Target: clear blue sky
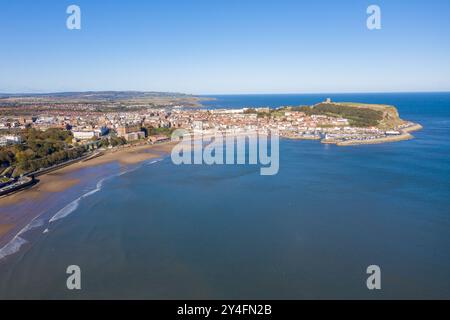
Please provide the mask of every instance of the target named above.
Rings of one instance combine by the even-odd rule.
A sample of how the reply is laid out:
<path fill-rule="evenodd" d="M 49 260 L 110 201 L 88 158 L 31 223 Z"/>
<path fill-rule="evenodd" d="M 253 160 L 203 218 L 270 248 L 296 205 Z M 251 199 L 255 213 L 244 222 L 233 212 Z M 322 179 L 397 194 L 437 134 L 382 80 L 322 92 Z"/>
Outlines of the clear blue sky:
<path fill-rule="evenodd" d="M 289 0 L 147 0 L 109 1 L 93 0 L 39 0 L 0 0 L 0 92 L 43 92 L 97 90 L 129 90 L 174 91 L 198 94 L 229 93 L 377 92 L 398 91 L 450 91 L 450 1 L 446 0 L 341 0 Z M 82 13 L 82 30 L 72 32 L 66 28 L 66 7 L 71 4 L 80 5 Z M 366 28 L 366 10 L 369 4 L 378 4 L 382 11 L 382 30 L 371 31 Z"/>

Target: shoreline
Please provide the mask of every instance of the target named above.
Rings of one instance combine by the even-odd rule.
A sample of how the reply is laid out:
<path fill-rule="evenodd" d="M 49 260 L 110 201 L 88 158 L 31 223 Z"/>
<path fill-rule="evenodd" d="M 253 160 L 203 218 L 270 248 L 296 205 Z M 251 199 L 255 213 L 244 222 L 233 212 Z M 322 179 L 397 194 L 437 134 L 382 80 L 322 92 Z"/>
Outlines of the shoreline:
<path fill-rule="evenodd" d="M 140 163 L 144 161 L 160 157 L 169 154 L 174 143 L 170 141 L 169 142 L 152 145 L 134 145 L 112 150 L 108 150 L 101 156 L 77 162 L 44 174 L 39 177 L 39 183 L 10 195 L 6 195 L 0 198 L 0 249 L 4 248 L 13 239 L 36 218 L 40 216 L 43 212 L 30 212 L 30 210 L 12 212 L 14 206 L 22 202 L 44 201 L 52 195 L 65 192 L 67 190 L 79 184 L 81 181 L 71 176 L 73 173 L 83 169 L 100 166 L 110 163 L 117 162 L 122 166 L 127 166 Z"/>
<path fill-rule="evenodd" d="M 32 210 L 17 210 L 17 212 L 11 212 L 17 204 L 23 202 L 28 204 L 34 201 L 45 201 L 50 195 L 55 194 L 62 193 L 80 183 L 80 179 L 73 178 L 73 173 L 86 168 L 101 166 L 110 163 L 116 162 L 123 166 L 127 166 L 140 163 L 144 161 L 156 158 L 170 154 L 172 147 L 179 141 L 170 141 L 153 145 L 146 144 L 130 145 L 126 145 L 119 148 L 102 151 L 100 155 L 86 159 L 81 160 L 43 174 L 39 178 L 39 183 L 18 191 L 14 193 L 0 197 L 0 250 L 6 246 L 15 237 L 35 219 L 43 213 Z M 423 128 L 419 123 L 410 127 L 401 130 L 401 134 L 397 136 L 391 136 L 384 138 L 369 140 L 337 141 L 327 141 L 321 140 L 321 143 L 328 144 L 334 144 L 338 146 L 349 146 L 388 143 L 415 138 L 409 133 Z M 287 139 L 298 140 L 319 140 L 321 139 L 306 137 L 283 137 Z M 238 136 L 246 133 L 234 133 L 233 136 Z M 204 135 L 201 139 L 205 139 Z"/>

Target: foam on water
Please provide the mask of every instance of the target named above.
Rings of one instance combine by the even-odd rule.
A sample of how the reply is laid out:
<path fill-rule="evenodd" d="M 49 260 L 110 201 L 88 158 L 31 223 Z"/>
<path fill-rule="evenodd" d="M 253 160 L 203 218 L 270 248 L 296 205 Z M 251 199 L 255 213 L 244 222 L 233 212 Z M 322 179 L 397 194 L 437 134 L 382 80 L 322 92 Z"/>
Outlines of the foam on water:
<path fill-rule="evenodd" d="M 99 180 L 96 185 L 96 188 L 90 191 L 89 191 L 70 203 L 56 213 L 49 221 L 51 223 L 66 217 L 76 210 L 79 206 L 81 200 L 94 194 L 101 190 L 105 181 L 117 176 L 121 176 L 128 173 L 132 172 L 138 169 L 143 165 L 148 165 L 156 163 L 162 161 L 163 159 L 159 158 L 153 160 L 149 162 L 144 162 L 142 165 L 136 166 L 131 169 L 124 171 L 112 176 Z"/>
<path fill-rule="evenodd" d="M 16 236 L 7 244 L 2 248 L 0 250 L 0 260 L 7 256 L 15 253 L 19 251 L 20 247 L 26 243 L 28 242 L 24 239 L 18 236 Z"/>
<path fill-rule="evenodd" d="M 13 239 L 4 246 L 5 247 L 0 248 L 0 260 L 7 256 L 19 251 L 20 247 L 26 243 L 28 242 L 24 239 L 19 236 L 33 229 L 43 226 L 45 221 L 43 219 L 39 219 L 39 215 L 38 217 L 34 218 L 31 222 L 19 231 Z"/>
<path fill-rule="evenodd" d="M 34 219 L 17 234 L 19 235 L 23 234 L 26 232 L 39 227 L 43 226 L 45 221 L 42 219 L 37 219 L 40 217 L 37 217 Z"/>
<path fill-rule="evenodd" d="M 63 208 L 58 211 L 49 221 L 50 223 L 61 219 L 66 217 L 78 208 L 81 200 L 84 198 L 88 197 L 96 193 L 102 189 L 103 183 L 107 178 L 104 178 L 97 182 L 96 187 L 96 188 L 84 194 L 67 205 Z"/>
<path fill-rule="evenodd" d="M 53 222 L 68 216 L 71 213 L 77 209 L 79 205 L 79 203 L 82 198 L 83 197 L 80 197 L 78 198 L 67 205 L 56 213 L 49 221 L 49 222 Z"/>
<path fill-rule="evenodd" d="M 128 170 L 126 170 L 117 174 L 117 176 L 121 176 L 126 174 L 129 173 L 133 172 L 145 165 L 150 165 L 159 162 L 163 160 L 162 158 L 158 158 L 148 161 L 144 162 L 140 165 L 138 165 Z"/>
<path fill-rule="evenodd" d="M 148 165 L 153 164 L 159 162 L 160 162 L 164 159 L 161 158 L 157 158 L 159 159 L 155 159 L 147 163 L 144 163 Z"/>

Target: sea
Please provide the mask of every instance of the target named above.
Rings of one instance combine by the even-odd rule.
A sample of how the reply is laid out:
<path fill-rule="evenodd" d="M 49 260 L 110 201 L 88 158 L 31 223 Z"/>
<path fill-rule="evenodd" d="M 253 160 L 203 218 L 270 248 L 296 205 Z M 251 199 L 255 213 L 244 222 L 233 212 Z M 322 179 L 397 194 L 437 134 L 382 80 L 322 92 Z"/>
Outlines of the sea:
<path fill-rule="evenodd" d="M 0 299 L 434 299 L 450 299 L 450 93 L 403 93 L 255 95 L 221 95 L 205 103 L 207 108 L 271 107 L 314 104 L 329 98 L 333 100 L 396 105 L 403 119 L 419 123 L 425 128 L 413 134 L 416 139 L 386 144 L 339 147 L 314 141 L 280 140 L 279 174 L 262 177 L 259 165 L 174 165 L 168 155 L 126 168 L 114 163 L 73 173 L 82 183 L 52 197 L 46 203 L 20 204 L 10 207 L 11 212 L 22 210 L 38 210 L 43 213 L 18 235 L 0 255 Z M 79 266 L 81 290 L 68 290 L 67 283 L 72 274 L 67 272 L 69 266 Z M 379 266 L 379 289 L 368 289 L 368 266 Z"/>

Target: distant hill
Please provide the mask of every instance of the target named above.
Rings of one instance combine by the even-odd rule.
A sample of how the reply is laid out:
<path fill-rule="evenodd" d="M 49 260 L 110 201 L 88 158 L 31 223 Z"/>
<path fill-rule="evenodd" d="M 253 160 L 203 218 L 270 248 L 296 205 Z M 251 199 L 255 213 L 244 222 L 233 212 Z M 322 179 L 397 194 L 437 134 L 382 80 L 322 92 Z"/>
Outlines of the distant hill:
<path fill-rule="evenodd" d="M 111 101 L 134 100 L 162 98 L 179 98 L 194 97 L 191 95 L 181 93 L 163 92 L 126 91 L 88 91 L 86 92 L 68 92 L 46 93 L 30 93 L 16 94 L 0 93 L 0 99 L 21 99 L 28 100 L 32 99 L 41 100 L 86 101 Z"/>
<path fill-rule="evenodd" d="M 131 108 L 162 107 L 172 106 L 195 107 L 202 107 L 202 101 L 211 99 L 182 93 L 162 92 L 122 91 L 89 91 L 87 92 L 65 92 L 53 93 L 31 94 L 0 94 L 0 110 L 4 114 L 17 114 L 18 112 L 35 113 L 37 108 L 42 112 L 44 107 L 50 106 L 54 110 L 61 107 L 63 111 L 65 107 L 60 105 L 73 105 L 72 107 L 79 105 L 96 105 L 99 111 L 116 111 L 120 108 Z"/>

